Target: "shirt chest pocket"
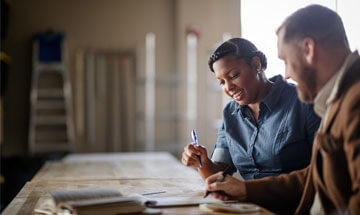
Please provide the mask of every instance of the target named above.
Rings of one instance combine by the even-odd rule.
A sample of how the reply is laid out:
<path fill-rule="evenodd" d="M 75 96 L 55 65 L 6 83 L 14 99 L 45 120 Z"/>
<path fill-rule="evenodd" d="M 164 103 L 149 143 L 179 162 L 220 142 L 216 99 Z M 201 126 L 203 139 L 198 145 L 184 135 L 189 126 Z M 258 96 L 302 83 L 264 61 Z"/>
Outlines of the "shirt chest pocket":
<path fill-rule="evenodd" d="M 295 130 L 291 128 L 285 128 L 280 132 L 276 138 L 276 142 L 274 150 L 274 154 L 277 159 L 278 164 L 280 165 L 282 169 L 287 169 L 291 170 L 298 169 L 305 167 L 309 162 L 311 155 L 311 150 L 312 146 L 306 139 L 305 134 L 297 129 Z"/>
<path fill-rule="evenodd" d="M 249 154 L 247 141 L 242 138 L 228 138 L 227 140 L 229 144 L 228 145 L 231 156 L 232 162 L 236 165 L 239 170 L 244 170 L 240 167 L 246 166 L 250 166 L 252 165 L 251 154 Z"/>
<path fill-rule="evenodd" d="M 278 148 L 281 147 L 281 143 L 285 142 L 288 138 L 287 138 L 289 134 L 289 129 L 285 126 L 283 126 L 283 127 L 278 130 L 280 130 L 277 134 L 275 140 L 275 145 L 276 147 L 274 148 Z"/>
<path fill-rule="evenodd" d="M 292 130 L 290 132 L 291 126 L 284 122 L 283 124 L 282 122 L 277 131 L 272 131 L 274 132 L 276 136 L 275 137 L 273 140 L 274 141 L 273 146 L 273 152 L 275 156 L 279 154 L 282 149 L 287 143 L 289 140 L 293 138 L 291 135 Z"/>

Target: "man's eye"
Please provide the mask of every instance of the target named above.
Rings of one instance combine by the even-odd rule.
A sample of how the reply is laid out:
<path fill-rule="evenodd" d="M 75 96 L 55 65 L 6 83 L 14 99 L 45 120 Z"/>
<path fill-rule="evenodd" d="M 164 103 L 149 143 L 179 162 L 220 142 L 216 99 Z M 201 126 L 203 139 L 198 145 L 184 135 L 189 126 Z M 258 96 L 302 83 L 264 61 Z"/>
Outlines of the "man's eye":
<path fill-rule="evenodd" d="M 234 79 L 238 77 L 239 75 L 239 73 L 236 74 L 232 76 L 230 76 L 230 79 Z"/>
<path fill-rule="evenodd" d="M 220 81 L 217 83 L 221 86 L 224 85 L 224 81 Z"/>

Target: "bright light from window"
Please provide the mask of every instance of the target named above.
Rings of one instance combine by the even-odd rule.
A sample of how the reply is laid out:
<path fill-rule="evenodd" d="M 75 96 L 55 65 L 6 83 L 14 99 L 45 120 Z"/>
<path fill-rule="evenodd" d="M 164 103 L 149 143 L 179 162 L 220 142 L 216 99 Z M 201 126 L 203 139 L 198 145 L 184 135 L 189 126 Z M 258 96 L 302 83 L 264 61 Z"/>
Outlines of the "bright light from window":
<path fill-rule="evenodd" d="M 349 39 L 349 41 L 353 49 L 355 48 L 360 49 L 360 42 L 358 39 L 355 44 L 355 38 L 360 38 L 360 29 L 359 22 L 360 18 L 358 14 L 359 4 L 360 0 L 299 0 L 295 1 L 281 0 L 273 0 L 269 1 L 259 0 L 241 0 L 241 13 L 242 35 L 245 38 L 253 42 L 266 56 L 268 60 L 268 67 L 265 72 L 268 78 L 278 74 L 284 76 L 285 70 L 284 63 L 278 58 L 277 49 L 277 37 L 275 32 L 288 15 L 292 14 L 296 10 L 311 4 L 319 4 L 330 8 L 334 10 L 339 9 L 340 16 L 342 16 Z"/>
<path fill-rule="evenodd" d="M 351 51 L 360 50 L 360 16 L 359 12 L 360 6 L 360 1 L 358 0 L 338 0 L 337 10 L 343 21 L 350 45 Z"/>

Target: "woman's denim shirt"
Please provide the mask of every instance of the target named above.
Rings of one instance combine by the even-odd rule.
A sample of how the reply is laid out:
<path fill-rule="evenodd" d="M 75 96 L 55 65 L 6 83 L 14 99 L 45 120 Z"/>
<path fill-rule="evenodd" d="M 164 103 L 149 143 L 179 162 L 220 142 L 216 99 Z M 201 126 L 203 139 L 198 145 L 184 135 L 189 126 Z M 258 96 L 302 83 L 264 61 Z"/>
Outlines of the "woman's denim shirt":
<path fill-rule="evenodd" d="M 247 105 L 241 106 L 236 101 L 232 101 L 227 104 L 223 111 L 223 121 L 218 133 L 218 137 L 212 157 L 212 161 L 235 165 L 238 171 L 245 180 L 277 175 L 299 169 L 305 168 L 310 162 L 314 134 L 318 128 L 320 123 L 320 118 L 314 113 L 312 104 L 302 103 L 298 98 L 295 86 L 283 81 L 280 75 L 269 79 L 274 82 L 270 91 L 261 102 L 259 107 L 258 124 L 256 125 L 251 109 Z"/>

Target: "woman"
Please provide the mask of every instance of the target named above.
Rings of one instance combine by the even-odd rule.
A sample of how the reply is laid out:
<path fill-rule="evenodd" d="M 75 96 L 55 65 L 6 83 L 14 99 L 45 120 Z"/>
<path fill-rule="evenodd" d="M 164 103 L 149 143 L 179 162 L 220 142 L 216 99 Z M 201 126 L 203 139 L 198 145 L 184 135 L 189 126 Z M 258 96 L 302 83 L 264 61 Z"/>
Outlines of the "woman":
<path fill-rule="evenodd" d="M 261 52 L 248 40 L 241 38 L 233 38 L 219 46 L 209 60 L 209 66 L 225 93 L 233 99 L 225 107 L 223 111 L 223 121 L 218 133 L 218 138 L 210 161 L 207 155 L 207 150 L 202 146 L 188 144 L 184 149 L 182 160 L 183 165 L 197 167 L 203 179 L 219 171 L 223 171 L 228 166 L 235 166 L 237 170 L 245 180 L 277 175 L 306 167 L 310 160 L 314 134 L 318 127 L 321 120 L 315 114 L 311 105 L 300 102 L 294 85 L 285 82 L 280 75 L 267 79 L 264 73 L 267 63 L 265 55 Z M 199 166 L 198 156 L 200 157 L 203 166 Z"/>

